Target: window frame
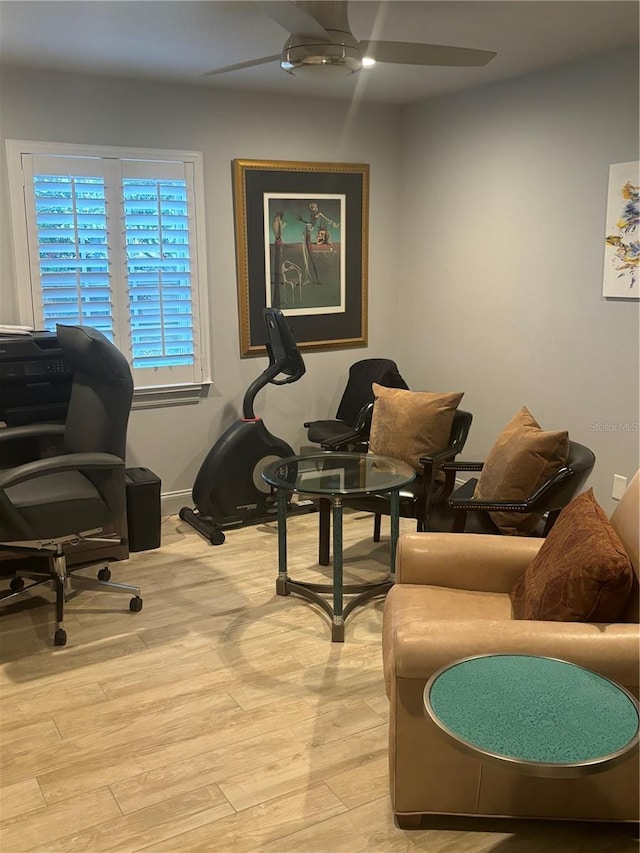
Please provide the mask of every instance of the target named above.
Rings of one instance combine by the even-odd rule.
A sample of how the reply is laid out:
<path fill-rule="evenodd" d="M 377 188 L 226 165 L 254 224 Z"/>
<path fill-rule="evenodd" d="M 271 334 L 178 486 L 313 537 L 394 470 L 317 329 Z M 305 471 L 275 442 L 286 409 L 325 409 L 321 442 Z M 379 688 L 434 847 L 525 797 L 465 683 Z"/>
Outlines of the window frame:
<path fill-rule="evenodd" d="M 174 405 L 198 400 L 212 381 L 209 310 L 209 296 L 207 282 L 207 235 L 205 222 L 203 153 L 196 151 L 124 147 L 8 139 L 5 143 L 8 175 L 10 211 L 15 275 L 13 284 L 17 307 L 19 324 L 35 326 L 37 313 L 33 298 L 34 284 L 30 260 L 28 231 L 29 223 L 22 156 L 46 156 L 91 157 L 112 160 L 170 161 L 191 164 L 193 171 L 193 196 L 195 272 L 192 281 L 192 292 L 197 301 L 197 309 L 193 314 L 198 351 L 193 354 L 201 378 L 196 381 L 137 387 L 134 392 L 134 400 L 146 406 Z M 113 276 L 112 283 L 121 285 L 120 298 L 128 283 Z M 119 217 L 125 214 L 121 207 L 114 214 Z M 20 281 L 29 283 L 29 287 L 19 287 Z M 118 189 L 119 205 L 122 193 Z"/>

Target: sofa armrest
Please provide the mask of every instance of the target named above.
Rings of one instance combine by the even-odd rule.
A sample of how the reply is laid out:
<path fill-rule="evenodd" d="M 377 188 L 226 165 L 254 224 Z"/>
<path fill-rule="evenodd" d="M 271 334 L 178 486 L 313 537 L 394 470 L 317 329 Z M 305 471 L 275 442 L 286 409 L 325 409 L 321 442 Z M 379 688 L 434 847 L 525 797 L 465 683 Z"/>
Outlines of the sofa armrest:
<path fill-rule="evenodd" d="M 539 538 L 502 536 L 486 534 L 427 533 L 404 533 L 398 541 L 395 583 L 431 585 L 491 592 L 508 592 L 536 555 L 544 540 Z"/>
<path fill-rule="evenodd" d="M 433 620 L 429 622 L 408 623 L 397 628 L 392 639 L 393 677 L 426 680 L 439 669 L 457 660 L 470 656 L 489 653 L 503 653 L 537 655 L 558 658 L 583 666 L 617 682 L 637 695 L 639 678 L 640 625 L 636 624 L 618 624 L 570 623 L 516 620 L 512 621 L 476 620 Z"/>

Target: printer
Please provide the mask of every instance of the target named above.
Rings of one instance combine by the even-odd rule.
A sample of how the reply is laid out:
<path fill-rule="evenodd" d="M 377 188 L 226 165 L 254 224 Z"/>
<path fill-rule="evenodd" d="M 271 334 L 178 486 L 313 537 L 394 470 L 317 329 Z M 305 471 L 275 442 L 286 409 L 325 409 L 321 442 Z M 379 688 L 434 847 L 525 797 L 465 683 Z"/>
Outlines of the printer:
<path fill-rule="evenodd" d="M 17 426 L 39 422 L 63 421 L 66 415 L 71 391 L 72 377 L 70 366 L 64 357 L 55 334 L 50 332 L 34 332 L 27 334 L 0 334 L 0 421 L 9 426 Z"/>

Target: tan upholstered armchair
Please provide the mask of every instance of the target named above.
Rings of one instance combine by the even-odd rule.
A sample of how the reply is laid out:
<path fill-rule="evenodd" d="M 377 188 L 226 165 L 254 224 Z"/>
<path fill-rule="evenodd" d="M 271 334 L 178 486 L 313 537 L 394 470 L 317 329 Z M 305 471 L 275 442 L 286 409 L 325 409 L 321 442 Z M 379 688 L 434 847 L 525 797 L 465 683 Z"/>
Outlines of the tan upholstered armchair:
<path fill-rule="evenodd" d="M 564 659 L 600 672 L 638 695 L 640 630 L 638 623 L 638 545 L 640 477 L 637 473 L 611 519 L 634 568 L 633 588 L 617 624 L 514 620 L 509 592 L 546 540 L 533 538 L 437 533 L 410 533 L 402 535 L 398 547 L 396 583 L 385 603 L 383 638 L 384 674 L 391 705 L 389 739 L 390 782 L 392 805 L 399 827 L 417 827 L 423 814 L 437 814 L 638 821 L 638 754 L 613 769 L 580 778 L 552 779 L 521 775 L 510 769 L 483 762 L 451 746 L 423 712 L 423 691 L 428 678 L 446 664 L 471 655 L 500 652 L 536 654 Z"/>

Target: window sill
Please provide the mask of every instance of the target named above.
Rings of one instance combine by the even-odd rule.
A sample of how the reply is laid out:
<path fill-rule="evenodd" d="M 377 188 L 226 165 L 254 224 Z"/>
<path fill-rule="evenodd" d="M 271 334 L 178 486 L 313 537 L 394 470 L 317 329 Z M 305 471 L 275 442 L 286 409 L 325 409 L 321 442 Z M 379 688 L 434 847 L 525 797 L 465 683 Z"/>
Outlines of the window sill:
<path fill-rule="evenodd" d="M 132 409 L 145 409 L 183 405 L 197 404 L 200 399 L 207 396 L 210 382 L 196 384 L 163 386 L 134 389 Z"/>

